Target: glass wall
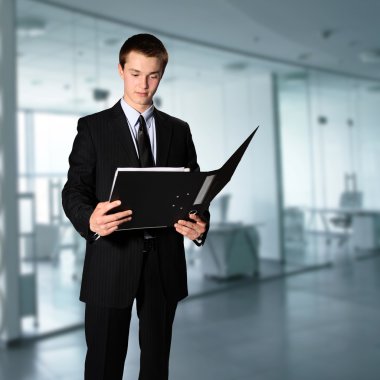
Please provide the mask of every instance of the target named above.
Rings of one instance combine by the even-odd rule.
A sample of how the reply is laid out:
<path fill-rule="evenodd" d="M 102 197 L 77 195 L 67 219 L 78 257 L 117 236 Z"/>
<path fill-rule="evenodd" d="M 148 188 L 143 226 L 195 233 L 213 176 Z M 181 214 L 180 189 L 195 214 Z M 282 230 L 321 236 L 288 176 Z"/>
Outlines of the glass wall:
<path fill-rule="evenodd" d="M 317 72 L 195 45 L 176 39 L 158 35 L 169 49 L 170 61 L 155 99 L 156 107 L 189 122 L 202 170 L 212 170 L 220 167 L 258 124 L 259 130 L 230 183 L 212 206 L 212 228 L 208 245 L 201 250 L 186 242 L 190 295 L 198 294 L 229 286 L 236 273 L 241 274 L 240 281 L 251 279 L 252 274 L 267 277 L 331 261 L 332 252 L 321 216 L 320 209 L 337 208 L 345 182 L 363 192 L 363 205 L 368 208 L 378 208 L 375 155 L 379 151 L 376 127 L 379 119 L 379 84 Z M 60 193 L 68 171 L 68 157 L 76 131 L 78 117 L 112 107 L 123 96 L 123 86 L 117 72 L 119 47 L 130 35 L 144 31 L 65 10 L 33 0 L 17 0 L 18 48 L 18 99 L 19 197 L 22 204 L 20 219 L 24 221 L 20 232 L 21 270 L 30 273 L 34 289 L 30 298 L 34 306 L 24 313 L 23 332 L 32 334 L 50 331 L 82 323 L 82 306 L 78 300 L 85 244 L 62 213 Z M 215 275 L 215 262 L 204 259 L 225 251 L 225 260 L 235 258 L 240 271 Z"/>
<path fill-rule="evenodd" d="M 18 120 L 19 184 L 19 196 L 22 201 L 20 219 L 21 228 L 20 235 L 21 273 L 29 275 L 30 285 L 33 289 L 29 295 L 35 305 L 31 307 L 23 321 L 24 332 L 32 332 L 37 326 L 40 333 L 47 332 L 60 327 L 79 322 L 82 317 L 82 304 L 67 300 L 77 300 L 84 252 L 84 242 L 79 238 L 66 218 L 60 205 L 61 190 L 66 179 L 67 159 L 76 131 L 76 123 L 78 116 L 54 113 L 42 113 L 31 110 L 20 110 Z"/>
<path fill-rule="evenodd" d="M 376 167 L 375 155 L 378 149 L 378 133 L 377 126 L 380 116 L 378 106 L 380 99 L 379 85 L 369 81 L 312 71 L 295 71 L 291 73 L 279 76 L 278 83 L 280 104 L 279 109 L 281 132 L 284 204 L 285 247 L 289 259 L 313 264 L 333 262 L 352 253 L 359 248 L 352 240 L 354 218 L 359 214 L 374 218 L 379 209 L 379 202 L 375 195 L 379 188 L 376 179 L 379 173 Z"/>
<path fill-rule="evenodd" d="M 60 194 L 68 169 L 68 157 L 76 131 L 77 119 L 82 115 L 97 112 L 115 104 L 122 96 L 124 86 L 117 73 L 119 48 L 128 36 L 142 31 L 64 10 L 35 1 L 19 0 L 17 4 L 18 18 L 19 189 L 20 197 L 29 207 L 22 207 L 20 218 L 30 223 L 20 231 L 21 257 L 21 270 L 30 272 L 31 293 L 28 298 L 33 305 L 24 315 L 23 327 L 25 333 L 41 333 L 83 322 L 82 307 L 78 299 L 84 253 L 84 242 L 74 230 L 63 214 L 60 204 Z M 160 35 L 170 53 L 170 61 L 155 101 L 157 108 L 190 122 L 202 170 L 212 170 L 220 167 L 257 125 L 264 121 L 273 130 L 271 114 L 272 98 L 271 71 L 275 64 L 264 65 L 258 61 L 187 43 Z M 264 180 L 255 185 L 255 179 L 260 172 L 260 164 L 256 157 L 254 149 L 250 149 L 231 183 L 212 209 L 213 230 L 209 234 L 229 236 L 225 245 L 245 253 L 239 266 L 244 268 L 242 279 L 258 272 L 259 239 L 261 248 L 260 256 L 264 260 L 267 255 L 272 261 L 279 253 L 271 248 L 275 217 L 268 221 L 260 216 L 264 214 L 252 195 L 253 186 L 260 187 L 264 198 L 268 192 Z M 212 257 L 213 253 L 200 252 L 191 242 L 186 241 L 190 295 L 198 294 L 229 286 L 231 281 L 219 281 L 237 277 L 234 272 L 215 273 L 218 263 L 209 260 L 207 266 L 201 257 Z M 274 171 L 268 171 L 271 185 L 274 191 Z M 209 246 L 219 244 L 216 238 L 209 238 Z"/>

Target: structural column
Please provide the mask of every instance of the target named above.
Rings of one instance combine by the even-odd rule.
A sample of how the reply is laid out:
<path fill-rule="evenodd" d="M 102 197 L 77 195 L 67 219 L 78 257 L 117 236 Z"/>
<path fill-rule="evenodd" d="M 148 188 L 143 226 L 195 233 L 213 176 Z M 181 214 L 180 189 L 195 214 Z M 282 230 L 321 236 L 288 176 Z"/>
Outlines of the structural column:
<path fill-rule="evenodd" d="M 0 345 L 4 345 L 20 337 L 19 290 L 19 258 L 18 235 L 18 210 L 17 187 L 17 156 L 16 109 L 16 5 L 14 0 L 0 0 Z"/>

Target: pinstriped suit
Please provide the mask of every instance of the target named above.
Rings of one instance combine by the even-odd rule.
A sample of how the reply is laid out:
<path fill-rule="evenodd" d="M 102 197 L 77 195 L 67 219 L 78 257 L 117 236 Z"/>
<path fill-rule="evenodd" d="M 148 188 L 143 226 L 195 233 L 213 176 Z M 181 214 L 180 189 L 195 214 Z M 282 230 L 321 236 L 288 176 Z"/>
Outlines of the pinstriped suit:
<path fill-rule="evenodd" d="M 137 155 L 124 113 L 119 101 L 112 108 L 78 119 L 78 130 L 69 159 L 68 179 L 62 191 L 62 200 L 64 211 L 78 232 L 87 240 L 80 299 L 88 305 L 103 308 L 121 309 L 130 307 L 140 287 L 140 277 L 144 278 L 142 271 L 144 267 L 143 244 L 143 232 L 138 230 L 116 232 L 95 241 L 91 239 L 92 233 L 89 229 L 89 219 L 97 203 L 108 200 L 116 167 L 138 167 L 139 163 Z M 187 284 L 186 267 L 183 242 L 183 237 L 173 227 L 156 230 L 157 250 L 155 258 L 158 270 L 158 276 L 166 303 L 175 306 L 178 301 L 187 296 Z M 188 124 L 181 120 L 154 109 L 154 115 L 156 127 L 157 149 L 156 166 L 188 167 L 192 170 L 199 170 L 196 153 Z M 154 379 L 162 379 L 157 375 Z M 209 218 L 208 213 L 205 218 Z M 205 238 L 205 233 L 201 245 Z"/>

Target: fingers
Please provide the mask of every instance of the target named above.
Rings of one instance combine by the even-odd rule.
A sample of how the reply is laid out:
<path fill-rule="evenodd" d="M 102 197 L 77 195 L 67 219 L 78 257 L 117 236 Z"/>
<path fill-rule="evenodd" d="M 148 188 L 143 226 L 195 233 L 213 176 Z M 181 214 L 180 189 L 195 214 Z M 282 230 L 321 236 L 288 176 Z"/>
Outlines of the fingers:
<path fill-rule="evenodd" d="M 114 227 L 109 229 L 105 231 L 101 231 L 97 232 L 98 234 L 98 235 L 102 236 L 106 236 L 112 233 L 118 229 L 118 226 L 116 226 Z"/>
<path fill-rule="evenodd" d="M 196 230 L 176 223 L 174 226 L 177 232 L 190 239 L 191 240 L 197 239 L 201 234 Z"/>
<path fill-rule="evenodd" d="M 113 208 L 114 208 L 120 205 L 121 203 L 121 201 L 117 200 L 110 202 L 109 201 L 103 202 L 99 202 L 96 207 L 96 209 L 104 211 L 104 214 Z"/>
<path fill-rule="evenodd" d="M 133 218 L 130 216 L 126 216 L 128 217 L 120 218 L 122 219 L 113 220 L 109 222 L 100 221 L 95 223 L 95 229 L 98 231 L 95 231 L 99 233 L 99 231 L 104 232 L 110 229 L 118 226 L 123 223 L 130 221 Z"/>
<path fill-rule="evenodd" d="M 199 224 L 203 224 L 206 225 L 206 221 L 205 223 L 202 218 L 196 214 L 189 213 L 189 218 L 195 221 L 201 223 Z"/>
<path fill-rule="evenodd" d="M 199 217 L 193 214 L 190 214 L 190 218 L 197 221 L 195 223 L 191 221 L 179 220 L 174 226 L 177 232 L 178 232 L 192 240 L 196 239 L 206 231 L 206 223 L 202 221 Z"/>
<path fill-rule="evenodd" d="M 129 217 L 128 218 L 120 219 L 120 220 L 105 224 L 97 226 L 95 232 L 97 232 L 100 236 L 104 236 L 108 235 L 113 232 L 117 230 L 119 226 L 120 225 L 131 220 L 133 218 Z"/>
<path fill-rule="evenodd" d="M 185 226 L 183 226 L 178 223 L 177 222 L 174 226 L 177 232 L 188 238 L 192 240 L 196 239 L 196 235 L 197 235 L 196 231 Z"/>
<path fill-rule="evenodd" d="M 132 210 L 127 210 L 123 211 L 113 214 L 109 215 L 105 215 L 108 211 L 120 205 L 122 203 L 119 201 L 114 201 L 112 202 L 100 202 L 96 207 L 93 213 L 90 218 L 90 229 L 94 232 L 98 233 L 100 236 L 104 236 L 108 235 L 118 229 L 119 225 L 129 221 L 132 219 Z"/>
<path fill-rule="evenodd" d="M 106 212 L 120 205 L 121 203 L 121 201 L 117 200 L 116 201 L 110 202 L 104 202 L 104 208 L 105 212 Z"/>
<path fill-rule="evenodd" d="M 132 211 L 131 210 L 128 210 L 120 212 L 114 214 L 106 215 L 97 216 L 96 221 L 98 224 L 104 224 L 116 221 L 122 218 L 129 217 L 132 215 Z"/>

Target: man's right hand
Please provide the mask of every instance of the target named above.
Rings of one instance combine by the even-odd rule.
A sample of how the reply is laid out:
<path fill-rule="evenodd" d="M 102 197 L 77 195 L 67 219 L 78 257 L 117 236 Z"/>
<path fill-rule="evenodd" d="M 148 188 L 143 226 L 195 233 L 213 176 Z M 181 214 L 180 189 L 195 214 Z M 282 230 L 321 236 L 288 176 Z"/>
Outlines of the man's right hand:
<path fill-rule="evenodd" d="M 132 211 L 128 210 L 120 212 L 114 214 L 106 215 L 108 211 L 118 206 L 120 206 L 121 202 L 117 200 L 112 202 L 102 202 L 98 203 L 91 216 L 89 222 L 89 226 L 90 230 L 96 233 L 101 236 L 106 236 L 117 230 L 119 225 L 123 223 L 127 222 L 131 220 Z"/>

